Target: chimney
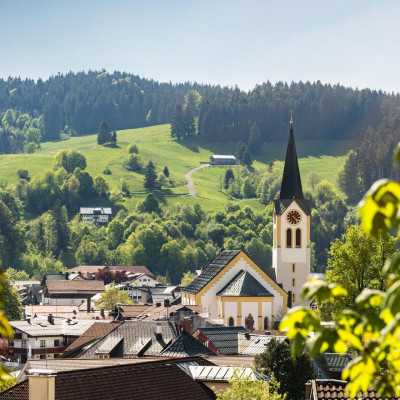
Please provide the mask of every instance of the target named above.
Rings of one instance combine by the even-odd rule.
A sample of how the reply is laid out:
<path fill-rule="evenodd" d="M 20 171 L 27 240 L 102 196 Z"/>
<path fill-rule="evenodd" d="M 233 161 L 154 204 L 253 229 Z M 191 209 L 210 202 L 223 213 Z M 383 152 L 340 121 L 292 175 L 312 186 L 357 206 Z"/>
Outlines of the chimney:
<path fill-rule="evenodd" d="M 157 324 L 156 329 L 156 337 L 159 341 L 162 337 L 162 326 L 159 324 Z"/>
<path fill-rule="evenodd" d="M 312 390 L 312 385 L 311 381 L 310 381 L 305 384 L 305 389 L 306 395 L 305 399 L 308 400 L 310 399 L 311 391 L 312 391 L 311 388 Z M 316 395 L 315 393 L 314 395 Z"/>
<path fill-rule="evenodd" d="M 32 369 L 27 371 L 29 386 L 29 400 L 55 400 L 55 378 L 56 376 L 54 372 L 49 370 Z"/>
<path fill-rule="evenodd" d="M 27 323 L 30 324 L 31 323 L 31 319 L 30 318 L 26 318 Z"/>
<path fill-rule="evenodd" d="M 51 313 L 48 315 L 48 322 L 53 325 L 54 325 L 54 319 Z"/>

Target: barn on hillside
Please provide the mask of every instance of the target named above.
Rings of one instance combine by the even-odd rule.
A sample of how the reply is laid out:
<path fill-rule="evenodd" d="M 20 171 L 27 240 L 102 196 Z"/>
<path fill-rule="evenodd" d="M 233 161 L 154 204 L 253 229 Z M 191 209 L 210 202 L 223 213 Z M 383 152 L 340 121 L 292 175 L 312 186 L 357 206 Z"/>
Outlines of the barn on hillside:
<path fill-rule="evenodd" d="M 236 160 L 235 156 L 231 155 L 213 155 L 211 156 L 210 157 L 210 164 L 213 165 L 232 165 L 236 164 Z"/>

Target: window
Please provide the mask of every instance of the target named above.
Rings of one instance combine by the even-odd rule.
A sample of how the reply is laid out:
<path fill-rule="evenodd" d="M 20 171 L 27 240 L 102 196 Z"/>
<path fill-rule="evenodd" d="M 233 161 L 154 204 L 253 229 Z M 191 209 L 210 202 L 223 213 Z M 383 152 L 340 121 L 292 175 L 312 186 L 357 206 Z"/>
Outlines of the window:
<path fill-rule="evenodd" d="M 268 328 L 268 317 L 264 317 L 264 329 L 267 330 Z"/>
<path fill-rule="evenodd" d="M 289 227 L 286 232 L 286 246 L 287 248 L 291 248 L 292 246 L 292 231 Z"/>
<path fill-rule="evenodd" d="M 40 340 L 40 347 L 42 348 L 46 347 L 46 343 L 45 340 Z"/>
<path fill-rule="evenodd" d="M 22 348 L 27 348 L 27 340 L 22 340 L 21 345 Z"/>
<path fill-rule="evenodd" d="M 73 305 L 75 304 L 75 300 L 72 299 L 71 302 L 72 306 Z"/>
<path fill-rule="evenodd" d="M 10 347 L 14 347 L 14 340 L 10 340 L 9 338 L 8 343 L 8 344 Z"/>
<path fill-rule="evenodd" d="M 229 317 L 228 321 L 228 325 L 229 327 L 233 327 L 234 325 L 234 321 L 233 317 Z"/>
<path fill-rule="evenodd" d="M 292 264 L 292 272 L 295 273 L 295 264 Z"/>
<path fill-rule="evenodd" d="M 295 278 L 292 278 L 292 286 L 295 287 Z"/>
<path fill-rule="evenodd" d="M 295 301 L 295 293 L 292 293 L 292 303 L 295 303 L 296 299 Z"/>
<path fill-rule="evenodd" d="M 41 354 L 40 357 L 40 359 L 46 359 L 46 355 L 45 354 Z"/>
<path fill-rule="evenodd" d="M 301 229 L 296 229 L 296 248 L 301 248 Z"/>
<path fill-rule="evenodd" d="M 60 345 L 60 341 L 58 340 L 54 340 L 54 347 L 59 347 Z"/>

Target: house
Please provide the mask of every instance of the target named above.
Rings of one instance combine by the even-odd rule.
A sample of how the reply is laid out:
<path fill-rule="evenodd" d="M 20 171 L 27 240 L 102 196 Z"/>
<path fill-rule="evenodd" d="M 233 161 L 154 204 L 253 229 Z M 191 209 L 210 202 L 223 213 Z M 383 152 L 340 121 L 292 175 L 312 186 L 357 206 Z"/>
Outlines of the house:
<path fill-rule="evenodd" d="M 130 280 L 129 285 L 130 286 L 150 286 L 154 287 L 158 283 L 153 277 L 148 274 L 144 273 L 134 273 L 136 274 L 132 274 L 128 275 Z"/>
<path fill-rule="evenodd" d="M 74 320 L 57 318 L 50 315 L 46 318 L 41 317 L 18 321 L 11 321 L 10 324 L 14 331 L 14 338 L 9 340 L 9 345 L 13 352 L 15 358 L 21 363 L 25 363 L 28 358 L 48 359 L 60 356 L 69 345 L 92 325 L 96 321 L 92 320 Z"/>
<path fill-rule="evenodd" d="M 80 212 L 81 220 L 89 224 L 102 225 L 109 223 L 111 219 L 112 213 L 112 209 L 108 207 L 81 207 Z"/>
<path fill-rule="evenodd" d="M 71 273 L 76 273 L 87 279 L 95 279 L 96 273 L 100 270 L 107 269 L 113 271 L 126 272 L 128 279 L 139 274 L 146 274 L 150 279 L 155 280 L 155 276 L 144 266 L 110 266 L 106 265 L 96 266 L 86 266 L 84 265 L 73 268 L 68 271 Z M 143 283 L 150 282 L 147 281 Z"/>
<path fill-rule="evenodd" d="M 235 165 L 236 163 L 236 157 L 232 155 L 214 155 L 210 156 L 210 164 L 213 165 Z"/>
<path fill-rule="evenodd" d="M 156 356 L 174 340 L 180 335 L 175 325 L 167 321 L 124 321 L 119 324 L 111 331 L 83 352 L 79 357 L 87 359 L 98 358 L 128 357 Z"/>
<path fill-rule="evenodd" d="M 333 353 L 325 352 L 314 357 L 313 362 L 313 367 L 315 376 L 321 379 L 336 379 L 340 380 L 343 371 L 349 362 L 353 360 L 354 356 L 348 353 L 343 354 L 337 353 Z"/>
<path fill-rule="evenodd" d="M 247 333 L 246 329 L 240 325 L 236 327 L 207 327 L 198 329 L 194 332 L 193 336 L 204 343 L 209 349 L 218 354 L 231 355 L 235 355 L 239 354 L 238 347 L 238 335 L 242 333 L 242 334 Z"/>
<path fill-rule="evenodd" d="M 97 294 L 102 293 L 105 291 L 104 281 L 73 280 L 49 280 L 46 281 L 42 291 L 42 305 L 79 305 L 86 302 L 87 304 L 87 312 L 91 312 L 91 298 Z"/>
<path fill-rule="evenodd" d="M 28 304 L 30 297 L 30 290 L 33 284 L 34 285 L 39 285 L 41 281 L 21 280 L 14 280 L 16 281 L 12 281 L 12 286 L 16 289 L 21 300 L 22 300 L 23 304 Z"/>
<path fill-rule="evenodd" d="M 288 294 L 262 269 L 241 250 L 226 250 L 222 249 L 220 253 L 204 267 L 202 273 L 191 282 L 186 288 L 182 288 L 182 305 L 199 305 L 208 310 L 212 319 L 219 319 L 224 326 L 241 326 L 247 325 L 249 330 L 255 329 L 268 328 L 274 325 L 275 318 L 286 313 Z"/>
<path fill-rule="evenodd" d="M 350 397 L 345 393 L 346 381 L 330 379 L 316 379 L 306 384 L 306 400 L 323 399 L 327 399 L 350 400 Z M 377 391 L 370 387 L 365 393 L 360 393 L 357 397 L 357 399 L 372 400 L 382 400 L 382 398 L 377 392 Z"/>
<path fill-rule="evenodd" d="M 57 372 L 46 369 L 30 369 L 27 373 L 28 378 L 0 394 L 0 400 L 83 400 L 96 400 L 100 399 L 115 400 L 123 399 L 130 400 L 163 400 L 167 399 L 182 400 L 207 400 L 216 398 L 215 393 L 205 385 L 189 376 L 186 371 L 189 365 L 196 365 L 196 359 L 182 360 L 178 363 L 174 360 L 167 359 L 158 361 L 109 366 L 97 368 L 91 367 L 84 369 Z"/>

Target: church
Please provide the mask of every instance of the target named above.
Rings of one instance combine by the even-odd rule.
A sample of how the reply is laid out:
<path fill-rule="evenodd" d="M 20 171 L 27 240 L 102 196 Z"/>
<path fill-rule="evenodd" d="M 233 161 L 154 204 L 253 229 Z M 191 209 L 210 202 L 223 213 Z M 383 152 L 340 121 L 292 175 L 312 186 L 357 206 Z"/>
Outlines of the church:
<path fill-rule="evenodd" d="M 208 310 L 211 318 L 223 320 L 224 326 L 244 326 L 256 329 L 274 329 L 274 321 L 279 321 L 283 315 L 287 313 L 287 308 L 300 304 L 300 296 L 302 285 L 309 279 L 311 254 L 310 227 L 310 209 L 309 202 L 304 198 L 295 144 L 292 117 L 279 199 L 274 201 L 273 216 L 273 261 L 268 273 L 258 266 L 243 250 L 223 250 L 204 267 L 200 275 L 190 284 L 182 290 L 182 304 L 189 305 L 198 305 Z"/>

